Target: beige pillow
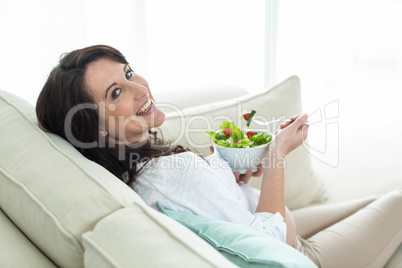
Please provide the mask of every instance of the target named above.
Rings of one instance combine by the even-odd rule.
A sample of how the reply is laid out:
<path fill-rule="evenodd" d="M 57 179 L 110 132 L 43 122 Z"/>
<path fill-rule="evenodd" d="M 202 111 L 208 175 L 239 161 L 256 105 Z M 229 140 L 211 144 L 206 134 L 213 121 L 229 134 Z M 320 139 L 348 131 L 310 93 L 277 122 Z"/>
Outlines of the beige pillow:
<path fill-rule="evenodd" d="M 0 208 L 26 236 L 38 248 L 59 267 L 84 267 L 84 250 L 81 238 L 83 234 L 92 230 L 98 222 L 125 207 L 136 206 L 138 215 L 131 217 L 132 222 L 124 222 L 114 221 L 113 225 L 109 225 L 110 230 L 118 230 L 124 226 L 130 225 L 130 236 L 127 234 L 127 241 L 106 240 L 105 243 L 119 251 L 125 252 L 124 258 L 135 260 L 140 259 L 139 254 L 153 255 L 154 252 L 160 251 L 159 245 L 169 244 L 171 252 L 176 252 L 170 259 L 163 260 L 168 267 L 191 261 L 204 263 L 210 254 L 202 255 L 198 253 L 205 245 L 204 241 L 193 236 L 181 235 L 180 230 L 185 228 L 178 224 L 174 225 L 177 230 L 176 236 L 170 235 L 168 227 L 175 222 L 147 206 L 134 191 L 102 167 L 84 157 L 67 142 L 58 136 L 43 132 L 37 125 L 34 108 L 24 100 L 7 92 L 0 90 Z M 140 226 L 159 226 L 158 230 L 149 229 L 146 234 Z M 136 262 L 138 267 L 146 267 L 148 263 Z M 185 257 L 181 253 L 182 247 L 188 247 Z M 136 236 L 146 238 L 149 234 L 149 239 L 135 240 Z M 193 242 L 190 247 L 187 242 L 187 238 Z M 218 258 L 210 261 L 221 262 Z M 156 233 L 159 240 L 154 240 Z"/>
<path fill-rule="evenodd" d="M 300 83 L 298 77 L 294 76 L 272 88 L 260 93 L 251 94 L 235 99 L 231 99 L 188 108 L 182 110 L 176 107 L 171 103 L 162 103 L 161 106 L 165 107 L 165 111 L 167 111 L 165 123 L 159 128 L 165 138 L 189 148 L 205 155 L 210 155 L 209 147 L 210 143 L 209 138 L 202 133 L 207 129 L 218 129 L 223 120 L 229 120 L 234 122 L 239 126 L 242 121 L 241 116 L 244 111 L 256 110 L 258 117 L 262 115 L 268 120 L 279 118 L 288 118 L 294 115 L 302 113 Z M 306 150 L 301 146 L 286 157 L 285 184 L 286 200 L 287 206 L 291 209 L 303 207 L 315 202 L 323 202 L 327 197 L 327 193 L 321 179 L 315 176 L 312 169 L 310 156 Z M 258 188 L 261 183 L 261 178 L 253 178 L 250 184 Z M 260 128 L 259 126 L 251 124 L 251 127 Z M 166 109 L 170 106 L 170 110 Z"/>

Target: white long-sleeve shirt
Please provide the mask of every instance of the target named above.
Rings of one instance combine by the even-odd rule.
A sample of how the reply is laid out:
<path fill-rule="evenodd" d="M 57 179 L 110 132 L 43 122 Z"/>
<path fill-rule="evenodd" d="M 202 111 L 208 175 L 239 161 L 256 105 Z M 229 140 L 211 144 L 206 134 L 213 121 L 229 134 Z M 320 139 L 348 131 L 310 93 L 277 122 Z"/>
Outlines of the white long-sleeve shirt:
<path fill-rule="evenodd" d="M 179 211 L 240 224 L 265 233 L 285 242 L 286 238 L 286 224 L 280 213 L 255 212 L 258 201 L 257 196 L 252 188 L 246 184 L 237 184 L 234 175 L 227 162 L 221 159 L 215 154 L 203 159 L 190 151 L 172 155 L 160 157 L 152 160 L 146 165 L 138 178 L 131 186 L 149 206 L 157 209 L 155 202 L 159 201 L 164 207 L 175 211 Z"/>

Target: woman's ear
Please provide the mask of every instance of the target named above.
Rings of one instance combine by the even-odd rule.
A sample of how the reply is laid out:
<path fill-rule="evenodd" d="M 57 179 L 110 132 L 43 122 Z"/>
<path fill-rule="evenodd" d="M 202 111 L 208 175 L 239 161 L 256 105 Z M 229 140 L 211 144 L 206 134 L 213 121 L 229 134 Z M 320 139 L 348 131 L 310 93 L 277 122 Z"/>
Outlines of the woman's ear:
<path fill-rule="evenodd" d="M 108 134 L 108 132 L 102 129 L 100 130 L 100 134 L 102 137 L 106 137 Z"/>

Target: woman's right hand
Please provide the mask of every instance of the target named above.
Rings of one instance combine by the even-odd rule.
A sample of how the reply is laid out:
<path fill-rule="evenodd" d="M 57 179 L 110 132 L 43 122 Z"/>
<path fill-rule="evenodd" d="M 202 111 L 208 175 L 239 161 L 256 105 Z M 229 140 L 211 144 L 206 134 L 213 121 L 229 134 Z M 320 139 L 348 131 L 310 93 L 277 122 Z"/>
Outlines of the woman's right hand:
<path fill-rule="evenodd" d="M 305 114 L 300 116 L 299 115 L 292 117 L 290 122 L 286 122 L 280 125 L 281 129 L 278 132 L 274 141 L 270 146 L 270 153 L 274 152 L 279 157 L 284 157 L 288 154 L 295 149 L 300 146 L 307 137 L 308 129 L 308 125 L 303 124 L 306 123 L 308 118 L 307 114 Z"/>

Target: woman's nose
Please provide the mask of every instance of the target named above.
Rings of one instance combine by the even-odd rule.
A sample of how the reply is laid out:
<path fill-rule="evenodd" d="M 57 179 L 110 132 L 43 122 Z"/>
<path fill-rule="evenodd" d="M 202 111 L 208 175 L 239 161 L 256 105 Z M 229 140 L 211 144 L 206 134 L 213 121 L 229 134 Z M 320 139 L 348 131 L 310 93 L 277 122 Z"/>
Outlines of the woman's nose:
<path fill-rule="evenodd" d="M 139 100 L 145 97 L 148 93 L 148 88 L 143 85 L 136 83 L 131 83 L 130 87 L 133 94 L 135 100 Z"/>

